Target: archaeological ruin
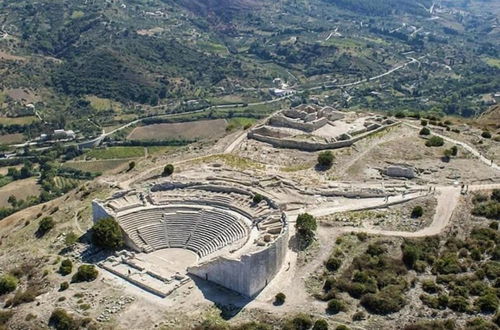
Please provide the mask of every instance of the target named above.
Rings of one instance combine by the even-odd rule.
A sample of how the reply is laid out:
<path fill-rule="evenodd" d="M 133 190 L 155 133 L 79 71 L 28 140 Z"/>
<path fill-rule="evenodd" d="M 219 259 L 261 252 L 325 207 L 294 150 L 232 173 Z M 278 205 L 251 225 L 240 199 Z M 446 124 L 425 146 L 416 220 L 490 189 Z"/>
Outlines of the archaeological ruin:
<path fill-rule="evenodd" d="M 103 268 L 152 293 L 164 297 L 188 281 L 190 275 L 215 283 L 249 297 L 255 296 L 269 283 L 280 269 L 286 254 L 288 239 L 288 223 L 285 215 L 274 201 L 264 195 L 260 203 L 254 203 L 253 197 L 256 193 L 248 188 L 234 184 L 216 184 L 207 181 L 201 182 L 169 182 L 157 183 L 142 191 L 134 190 L 118 192 L 106 200 L 92 202 L 94 223 L 106 217 L 113 217 L 121 227 L 124 234 L 126 245 L 135 252 L 123 251 L 98 264 Z"/>
<path fill-rule="evenodd" d="M 347 147 L 369 135 L 399 123 L 376 115 L 362 115 L 352 112 L 342 112 L 328 106 L 324 107 L 313 105 L 302 105 L 294 108 L 285 109 L 270 117 L 265 123 L 254 128 L 248 134 L 248 138 L 270 144 L 275 147 L 282 148 L 297 149 L 307 151 L 315 151 Z"/>

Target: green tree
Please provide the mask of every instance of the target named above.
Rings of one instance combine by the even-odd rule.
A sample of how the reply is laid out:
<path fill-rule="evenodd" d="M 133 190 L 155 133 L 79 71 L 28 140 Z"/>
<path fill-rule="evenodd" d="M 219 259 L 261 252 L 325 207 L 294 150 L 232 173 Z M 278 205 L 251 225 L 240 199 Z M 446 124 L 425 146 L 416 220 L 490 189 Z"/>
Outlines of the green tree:
<path fill-rule="evenodd" d="M 483 131 L 481 135 L 483 138 L 490 139 L 492 136 L 490 132 L 488 131 Z"/>
<path fill-rule="evenodd" d="M 38 231 L 42 236 L 44 235 L 52 229 L 54 228 L 55 224 L 55 223 L 52 217 L 45 217 L 41 219 L 39 226 Z"/>
<path fill-rule="evenodd" d="M 334 160 L 334 156 L 332 152 L 330 151 L 325 151 L 319 153 L 317 161 L 319 166 L 323 167 L 328 168 L 332 166 Z"/>
<path fill-rule="evenodd" d="M 66 259 L 62 261 L 59 269 L 59 273 L 64 276 L 69 274 L 72 272 L 73 266 L 73 265 L 70 259 Z"/>
<path fill-rule="evenodd" d="M 281 293 L 276 294 L 275 299 L 275 304 L 278 305 L 283 305 L 286 299 L 286 295 L 284 293 L 280 292 Z"/>
<path fill-rule="evenodd" d="M 421 135 L 425 135 L 424 136 L 430 135 L 431 132 L 430 132 L 429 128 L 425 127 L 424 127 L 420 130 L 419 134 Z"/>
<path fill-rule="evenodd" d="M 92 228 L 92 237 L 94 244 L 102 247 L 107 249 L 114 250 L 121 248 L 124 244 L 123 235 L 120 227 L 116 220 L 111 217 L 107 217 L 98 221 Z"/>
<path fill-rule="evenodd" d="M 439 147 L 444 145 L 444 141 L 441 137 L 435 136 L 433 136 L 427 140 L 425 144 L 428 147 Z"/>
<path fill-rule="evenodd" d="M 164 176 L 164 177 L 172 175 L 174 171 L 174 166 L 171 164 L 167 164 L 164 168 L 163 173 L 162 171 L 162 176 Z"/>
<path fill-rule="evenodd" d="M 345 311 L 346 308 L 344 304 L 341 300 L 337 299 L 331 299 L 328 303 L 327 305 L 327 309 L 328 313 L 332 314 L 336 314 L 342 311 Z"/>
<path fill-rule="evenodd" d="M 88 282 L 92 281 L 96 279 L 98 275 L 98 271 L 95 267 L 94 265 L 81 265 L 78 269 L 78 270 L 72 278 L 72 282 L 84 282 L 84 281 Z"/>
<path fill-rule="evenodd" d="M 318 319 L 314 324 L 314 325 L 312 329 L 315 330 L 328 330 L 328 322 L 326 320 L 322 319 Z"/>
<path fill-rule="evenodd" d="M 255 193 L 252 200 L 254 204 L 259 204 L 264 198 L 261 194 L 257 193 Z"/>
<path fill-rule="evenodd" d="M 302 247 L 306 247 L 313 241 L 317 227 L 317 223 L 315 218 L 311 215 L 307 213 L 303 213 L 297 217 L 296 226 L 297 233 L 299 240 L 302 244 L 301 243 Z"/>
<path fill-rule="evenodd" d="M 414 218 L 419 218 L 423 216 L 423 210 L 422 206 L 415 206 L 412 211 L 411 213 L 411 217 Z"/>

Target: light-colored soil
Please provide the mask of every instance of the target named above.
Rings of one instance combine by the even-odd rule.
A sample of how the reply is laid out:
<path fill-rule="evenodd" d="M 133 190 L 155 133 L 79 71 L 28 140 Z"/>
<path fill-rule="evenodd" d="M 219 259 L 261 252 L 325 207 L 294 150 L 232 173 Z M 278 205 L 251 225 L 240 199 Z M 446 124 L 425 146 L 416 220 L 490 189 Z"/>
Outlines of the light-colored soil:
<path fill-rule="evenodd" d="M 145 126 L 135 128 L 127 138 L 131 140 L 157 140 L 180 139 L 195 139 L 214 138 L 223 136 L 227 125 L 225 120 L 221 119 L 215 120 L 205 120 L 193 122 L 176 123 L 156 124 Z"/>
<path fill-rule="evenodd" d="M 40 100 L 40 98 L 37 94 L 37 93 L 31 90 L 27 89 L 19 88 L 14 89 L 6 90 L 5 92 L 8 96 L 17 101 L 20 101 L 26 104 L 33 103 L 34 103 Z"/>
<path fill-rule="evenodd" d="M 4 60 L 19 61 L 23 61 L 28 60 L 24 57 L 13 55 L 3 51 L 0 51 L 0 60 Z"/>
<path fill-rule="evenodd" d="M 10 207 L 10 205 L 7 201 L 11 195 L 15 196 L 18 200 L 25 199 L 29 196 L 38 196 L 40 193 L 40 187 L 37 183 L 37 178 L 27 178 L 29 179 L 18 180 L 8 184 L 0 188 L 0 207 Z"/>

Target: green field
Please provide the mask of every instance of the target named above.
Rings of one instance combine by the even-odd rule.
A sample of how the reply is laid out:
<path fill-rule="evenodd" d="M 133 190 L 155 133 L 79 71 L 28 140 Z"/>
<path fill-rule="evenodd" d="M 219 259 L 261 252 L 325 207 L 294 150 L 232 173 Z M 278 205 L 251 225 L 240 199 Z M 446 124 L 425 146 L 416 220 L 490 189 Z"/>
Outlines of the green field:
<path fill-rule="evenodd" d="M 246 129 L 253 125 L 254 125 L 257 120 L 258 119 L 252 118 L 239 117 L 235 117 L 230 119 L 229 118 L 226 130 L 228 131 L 232 131 L 234 130 L 243 128 Z"/>
<path fill-rule="evenodd" d="M 87 172 L 96 173 L 112 173 L 119 170 L 124 167 L 128 164 L 128 160 L 119 160 L 113 159 L 115 160 L 105 160 L 89 161 L 67 162 L 62 166 L 65 167 L 76 169 Z"/>
<path fill-rule="evenodd" d="M 176 149 L 176 147 L 168 146 L 149 146 L 151 147 L 147 147 L 148 153 L 148 155 L 152 155 L 163 154 L 171 152 Z"/>
<path fill-rule="evenodd" d="M 123 159 L 144 157 L 144 147 L 127 146 L 125 147 L 111 147 L 100 149 L 93 149 L 85 152 L 85 158 L 92 158 L 98 160 Z"/>
<path fill-rule="evenodd" d="M 80 181 L 80 180 L 75 179 L 56 176 L 54 179 L 55 184 L 57 188 L 62 189 L 63 189 L 66 187 L 70 186 L 72 187 L 77 185 Z"/>
<path fill-rule="evenodd" d="M 25 125 L 30 124 L 38 120 L 39 119 L 35 116 L 26 116 L 22 117 L 0 117 L 0 124 L 5 125 Z"/>

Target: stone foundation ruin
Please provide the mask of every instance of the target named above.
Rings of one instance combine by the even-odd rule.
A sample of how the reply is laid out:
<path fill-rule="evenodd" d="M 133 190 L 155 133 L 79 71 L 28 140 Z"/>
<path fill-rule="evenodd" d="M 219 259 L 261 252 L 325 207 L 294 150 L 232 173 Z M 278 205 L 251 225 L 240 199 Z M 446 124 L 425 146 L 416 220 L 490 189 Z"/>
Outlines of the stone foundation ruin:
<path fill-rule="evenodd" d="M 346 147 L 367 136 L 398 123 L 380 116 L 359 116 L 354 113 L 344 113 L 329 107 L 321 107 L 314 105 L 302 105 L 295 108 L 285 109 L 271 117 L 265 124 L 257 126 L 248 133 L 248 138 L 273 145 L 274 147 L 314 151 Z"/>

